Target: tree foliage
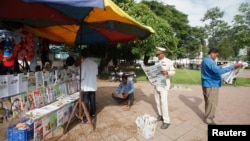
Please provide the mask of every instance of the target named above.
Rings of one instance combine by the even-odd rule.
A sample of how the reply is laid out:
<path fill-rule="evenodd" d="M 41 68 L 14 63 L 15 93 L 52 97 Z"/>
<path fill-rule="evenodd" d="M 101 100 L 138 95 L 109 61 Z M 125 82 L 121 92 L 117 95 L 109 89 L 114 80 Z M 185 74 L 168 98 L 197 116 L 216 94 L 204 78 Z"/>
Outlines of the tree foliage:
<path fill-rule="evenodd" d="M 117 0 L 114 2 L 119 2 L 118 5 L 126 12 L 135 19 L 140 22 L 146 25 L 151 27 L 155 30 L 155 34 L 152 35 L 146 39 L 139 41 L 135 41 L 133 44 L 129 43 L 129 45 L 133 46 L 132 50 L 131 50 L 134 54 L 138 54 L 140 57 L 144 56 L 144 63 L 147 63 L 149 57 L 154 55 L 156 45 L 157 46 L 161 46 L 166 48 L 167 49 L 167 53 L 170 58 L 174 58 L 175 57 L 176 45 L 177 41 L 175 37 L 174 38 L 174 33 L 171 27 L 166 20 L 163 19 L 154 14 L 149 8 L 148 6 L 142 3 L 135 4 L 133 1 L 129 0 L 121 1 Z M 126 4 L 124 3 L 128 2 L 131 4 Z M 124 46 L 128 46 L 125 44 L 121 45 Z"/>
<path fill-rule="evenodd" d="M 209 9 L 201 20 L 205 23 L 204 27 L 190 27 L 186 14 L 179 11 L 173 5 L 166 5 L 160 2 L 143 0 L 139 3 L 137 3 L 133 0 L 112 0 L 127 13 L 136 20 L 146 25 L 151 27 L 155 30 L 155 34 L 153 34 L 146 39 L 124 44 L 112 45 L 105 45 L 106 54 L 104 56 L 114 61 L 118 59 L 122 59 L 131 62 L 135 59 L 138 59 L 144 57 L 144 63 L 147 63 L 149 57 L 154 56 L 155 48 L 156 46 L 160 46 L 166 48 L 167 52 L 166 56 L 172 59 L 187 57 L 192 58 L 198 57 L 199 52 L 207 53 L 208 48 L 215 47 L 221 49 L 221 58 L 226 59 L 231 59 L 238 55 L 239 49 L 250 45 L 250 8 L 249 3 L 242 3 L 239 8 L 240 14 L 234 16 L 234 23 L 231 27 L 226 22 L 222 20 L 224 13 L 220 8 L 216 7 Z"/>
<path fill-rule="evenodd" d="M 248 3 L 242 3 L 239 8 L 238 11 L 239 9 L 240 14 L 234 16 L 234 25 L 232 29 L 232 36 L 231 40 L 235 51 L 237 51 L 237 54 L 239 49 L 244 47 L 246 46 L 250 46 L 250 4 Z"/>
<path fill-rule="evenodd" d="M 234 57 L 234 51 L 230 42 L 229 38 L 227 37 L 226 37 L 221 40 L 219 42 L 217 46 L 220 51 L 220 59 L 225 60 L 232 60 Z"/>
<path fill-rule="evenodd" d="M 189 33 L 193 32 L 188 20 L 187 15 L 176 9 L 175 6 L 169 5 L 165 5 L 162 3 L 155 1 L 144 1 L 146 0 L 142 1 L 142 2 L 149 6 L 150 9 L 158 16 L 167 21 L 173 29 L 175 36 L 177 39 L 177 48 L 175 54 L 178 57 L 176 58 L 189 57 L 188 54 L 194 54 L 191 52 L 198 52 L 199 48 L 200 45 L 198 40 L 194 39 L 192 35 Z M 200 37 L 205 37 L 203 36 L 202 36 Z"/>
<path fill-rule="evenodd" d="M 222 19 L 224 15 L 224 12 L 219 9 L 221 8 L 215 7 L 211 9 L 210 9 L 206 12 L 204 16 L 201 20 L 201 21 L 206 22 L 204 29 L 205 29 L 208 40 L 208 48 L 217 47 L 219 41 L 223 39 L 226 35 L 227 37 L 227 31 L 229 30 L 230 26 L 224 21 Z"/>

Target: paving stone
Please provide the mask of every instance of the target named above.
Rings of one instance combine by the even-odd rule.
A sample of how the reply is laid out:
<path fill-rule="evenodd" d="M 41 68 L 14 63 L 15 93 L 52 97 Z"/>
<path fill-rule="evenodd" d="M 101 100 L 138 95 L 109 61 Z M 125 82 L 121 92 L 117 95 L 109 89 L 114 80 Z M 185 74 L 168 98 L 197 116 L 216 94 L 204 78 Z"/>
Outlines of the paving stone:
<path fill-rule="evenodd" d="M 180 137 L 184 134 L 188 132 L 190 130 L 192 130 L 188 128 L 180 125 L 178 126 L 173 127 L 172 129 L 170 124 L 169 128 L 164 130 L 160 130 L 160 132 L 168 137 L 169 137 L 174 140 L 178 139 Z"/>
<path fill-rule="evenodd" d="M 101 130 L 99 131 L 102 137 L 105 138 L 109 136 L 113 135 L 117 133 L 118 128 L 114 127 L 110 126 L 112 127 L 107 128 L 103 130 Z"/>
<path fill-rule="evenodd" d="M 130 134 L 135 135 L 137 134 L 137 128 L 136 124 L 131 124 L 133 125 L 124 126 L 124 127 Z"/>
<path fill-rule="evenodd" d="M 108 141 L 123 141 L 116 135 L 112 135 L 107 137 L 103 140 Z"/>
<path fill-rule="evenodd" d="M 104 141 L 104 140 L 99 132 L 93 132 L 89 134 L 86 136 L 87 141 Z"/>
<path fill-rule="evenodd" d="M 137 138 L 133 137 L 126 140 L 127 141 L 139 141 Z"/>
<path fill-rule="evenodd" d="M 205 135 L 207 132 L 200 130 L 196 128 L 194 128 L 188 132 L 180 137 L 180 138 L 177 139 L 177 141 L 202 141 L 202 140 L 205 136 Z"/>
<path fill-rule="evenodd" d="M 134 137 L 132 136 L 134 135 L 129 132 L 124 128 L 119 128 L 116 134 L 121 140 L 125 140 L 129 138 Z"/>

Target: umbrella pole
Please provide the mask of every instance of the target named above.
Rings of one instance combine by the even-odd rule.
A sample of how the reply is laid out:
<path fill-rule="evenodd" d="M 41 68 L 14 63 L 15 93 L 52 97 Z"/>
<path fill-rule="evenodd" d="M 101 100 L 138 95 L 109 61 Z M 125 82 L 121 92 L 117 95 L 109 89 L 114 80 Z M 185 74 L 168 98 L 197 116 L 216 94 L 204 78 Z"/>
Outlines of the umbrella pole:
<path fill-rule="evenodd" d="M 75 115 L 76 115 L 77 118 L 81 120 L 82 120 L 83 116 L 82 112 L 83 114 L 83 111 L 85 115 L 88 121 L 88 122 L 92 127 L 94 130 L 94 127 L 92 123 L 92 121 L 89 114 L 88 110 L 85 103 L 83 103 L 85 102 L 81 100 L 81 94 L 83 93 L 83 89 L 82 91 L 80 87 L 79 96 L 79 97 L 70 115 L 70 117 L 65 128 L 64 129 L 64 134 L 67 131 L 68 127 L 71 122 L 71 120 L 74 114 Z M 82 31 L 81 25 L 82 27 L 83 22 L 81 22 L 80 31 L 80 43 L 82 40 L 82 33 L 81 29 Z M 82 68 L 80 64 L 80 78 L 79 82 L 81 86 L 81 82 L 82 80 L 81 78 Z M 76 108 L 77 110 L 77 105 L 78 107 L 79 112 L 77 115 Z"/>

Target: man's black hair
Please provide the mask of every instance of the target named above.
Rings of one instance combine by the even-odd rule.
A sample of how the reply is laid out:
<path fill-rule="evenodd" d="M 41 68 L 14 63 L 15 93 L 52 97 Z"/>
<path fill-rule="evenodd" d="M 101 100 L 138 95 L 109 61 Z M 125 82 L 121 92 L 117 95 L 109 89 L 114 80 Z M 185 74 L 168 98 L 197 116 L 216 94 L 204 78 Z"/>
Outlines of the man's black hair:
<path fill-rule="evenodd" d="M 88 57 L 87 49 L 82 49 L 81 52 L 81 56 L 86 58 L 87 57 Z"/>
<path fill-rule="evenodd" d="M 219 53 L 219 50 L 216 48 L 211 48 L 208 53 L 208 54 L 215 53 Z"/>
<path fill-rule="evenodd" d="M 72 66 L 75 62 L 75 61 L 74 57 L 70 56 L 66 59 L 66 65 L 68 66 Z"/>
<path fill-rule="evenodd" d="M 122 79 L 127 79 L 129 77 L 127 75 L 123 74 L 122 77 Z"/>

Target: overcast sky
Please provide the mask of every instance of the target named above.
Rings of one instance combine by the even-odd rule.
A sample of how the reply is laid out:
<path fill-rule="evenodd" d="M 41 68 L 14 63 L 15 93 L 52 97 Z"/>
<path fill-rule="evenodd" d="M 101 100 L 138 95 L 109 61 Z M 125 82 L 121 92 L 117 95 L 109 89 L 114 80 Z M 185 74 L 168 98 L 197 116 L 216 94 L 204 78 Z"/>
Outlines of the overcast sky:
<path fill-rule="evenodd" d="M 241 3 L 250 3 L 250 0 L 159 0 L 157 1 L 162 2 L 169 5 L 173 5 L 177 8 L 176 9 L 188 15 L 188 19 L 191 26 L 202 26 L 205 24 L 201 22 L 200 19 L 202 19 L 207 10 L 215 7 L 219 7 L 221 11 L 224 11 L 224 16 L 223 20 L 224 20 L 230 24 L 232 22 L 234 15 L 238 14 L 238 9 Z M 134 0 L 138 2 L 142 0 Z"/>

